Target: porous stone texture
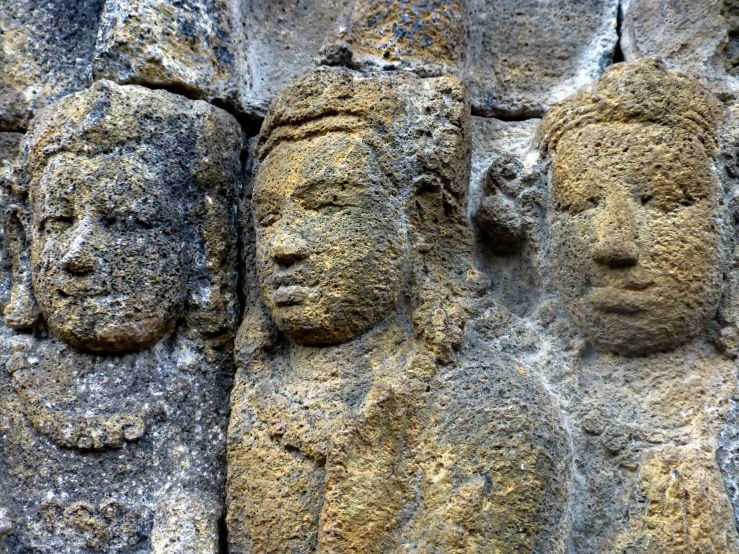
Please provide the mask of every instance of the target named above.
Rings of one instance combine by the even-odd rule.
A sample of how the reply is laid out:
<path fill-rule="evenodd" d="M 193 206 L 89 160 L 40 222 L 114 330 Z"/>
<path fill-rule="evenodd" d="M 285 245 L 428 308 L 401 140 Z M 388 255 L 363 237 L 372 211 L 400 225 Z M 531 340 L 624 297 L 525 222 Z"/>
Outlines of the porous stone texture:
<path fill-rule="evenodd" d="M 0 342 L 3 367 L 0 389 L 2 441 L 0 476 L 6 525 L 4 539 L 7 552 L 85 553 L 89 552 L 218 553 L 223 505 L 225 438 L 232 349 L 229 343 L 238 318 L 235 201 L 240 180 L 241 131 L 232 116 L 203 102 L 193 102 L 169 93 L 99 81 L 86 91 L 70 95 L 39 113 L 23 142 L 11 181 L 11 204 L 5 223 L 5 244 L 12 266 L 12 286 Z"/>
<path fill-rule="evenodd" d="M 1 0 L 0 5 L 0 110 L 0 131 L 21 131 L 27 129 L 31 119 L 37 110 L 69 93 L 83 89 L 91 80 L 91 61 L 95 43 L 100 14 L 105 0 Z"/>
<path fill-rule="evenodd" d="M 227 515 L 229 552 L 564 552 L 571 469 L 569 438 L 554 398 L 518 359 L 491 351 L 487 342 L 492 306 L 471 296 L 485 288 L 484 279 L 471 267 L 471 233 L 465 217 L 464 198 L 469 166 L 469 106 L 463 84 L 454 76 L 424 79 L 401 73 L 361 73 L 339 68 L 318 71 L 286 88 L 273 103 L 257 142 L 252 201 L 256 239 L 256 264 L 260 295 L 248 310 L 236 340 L 237 371 L 229 433 Z"/>
<path fill-rule="evenodd" d="M 186 0 L 107 0 L 102 15 L 93 64 L 95 79 L 110 79 L 122 84 L 138 84 L 171 90 L 192 98 L 204 99 L 228 110 L 239 117 L 251 119 L 264 117 L 269 103 L 281 87 L 313 69 L 321 46 L 329 37 L 337 19 L 349 10 L 349 0 Z"/>
<path fill-rule="evenodd" d="M 726 113 L 716 98 L 696 81 L 669 72 L 659 63 L 648 60 L 613 66 L 599 81 L 552 109 L 539 129 L 548 175 L 548 217 L 549 261 L 555 287 L 567 314 L 585 340 L 569 352 L 562 350 L 562 363 L 574 366 L 578 379 L 563 379 L 570 385 L 557 387 L 573 433 L 578 471 L 573 499 L 572 552 L 738 552 L 739 544 L 732 509 L 717 460 L 720 436 L 727 420 L 729 400 L 736 390 L 736 366 L 709 332 L 721 298 L 722 283 L 734 251 L 729 205 L 734 184 L 721 162 L 719 128 Z M 555 305 L 536 317 L 554 331 Z"/>
<path fill-rule="evenodd" d="M 245 65 L 245 33 L 243 25 L 240 0 L 190 0 L 186 2 L 167 0 L 107 0 L 102 15 L 93 63 L 93 71 L 96 79 L 110 79 L 122 84 L 141 84 L 184 92 L 190 96 L 207 100 L 240 112 L 245 111 L 244 98 L 248 77 Z"/>
<path fill-rule="evenodd" d="M 78 0 L 0 0 L 0 499 L 0 554 L 739 554 L 739 248 L 736 237 L 739 212 L 738 0 Z"/>
<path fill-rule="evenodd" d="M 517 0 L 493 2 L 482 0 L 468 0 L 467 4 L 470 20 L 470 43 L 468 77 L 473 113 L 484 116 L 525 118 L 540 117 L 554 104 L 598 77 L 612 61 L 618 37 L 616 27 L 618 0 L 588 0 L 580 2 L 557 0 L 542 2 L 535 0 Z"/>
<path fill-rule="evenodd" d="M 686 0 L 625 0 L 621 5 L 623 20 L 620 44 L 625 61 L 634 61 L 641 58 L 659 58 L 669 67 L 709 81 L 724 80 L 729 75 L 736 76 L 735 66 L 739 65 L 739 44 L 736 39 L 739 28 L 739 4 L 733 0 L 708 0 L 697 2 Z M 730 82 L 723 86 L 732 86 Z"/>
<path fill-rule="evenodd" d="M 24 135 L 20 133 L 9 133 L 0 133 L 0 238 L 2 238 L 2 247 L 0 247 L 0 309 L 4 309 L 10 299 L 12 266 L 11 261 L 5 246 L 4 236 L 5 230 L 4 222 L 9 200 L 9 188 L 15 162 L 19 152 L 21 142 Z"/>
<path fill-rule="evenodd" d="M 335 33 L 341 34 L 345 28 L 344 20 L 354 0 L 243 0 L 243 20 L 247 35 L 248 89 L 246 93 L 248 110 L 264 118 L 271 101 L 283 87 L 312 70 L 319 59 L 320 47 Z"/>
<path fill-rule="evenodd" d="M 351 50 L 351 65 L 372 68 L 396 69 L 400 68 L 409 69 L 426 76 L 462 70 L 466 60 L 469 40 L 468 17 L 463 0 L 443 0 L 435 2 L 416 0 L 397 2 L 390 0 L 356 0 L 353 6 L 345 29 L 337 29 L 339 36 L 345 35 L 345 41 L 333 45 L 328 51 L 338 55 L 343 47 Z"/>

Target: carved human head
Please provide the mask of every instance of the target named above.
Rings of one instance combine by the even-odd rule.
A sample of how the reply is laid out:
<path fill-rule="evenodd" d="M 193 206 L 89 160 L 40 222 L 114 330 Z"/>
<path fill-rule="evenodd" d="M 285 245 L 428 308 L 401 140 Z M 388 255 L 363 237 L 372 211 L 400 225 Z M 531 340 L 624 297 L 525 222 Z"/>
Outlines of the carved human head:
<path fill-rule="evenodd" d="M 318 345 L 335 344 L 352 339 L 386 318 L 399 299 L 409 263 L 409 228 L 406 206 L 415 186 L 414 177 L 419 175 L 407 151 L 412 133 L 406 125 L 407 110 L 398 90 L 408 87 L 411 77 L 376 77 L 334 68 L 316 71 L 282 91 L 272 105 L 260 135 L 252 201 L 257 241 L 256 263 L 263 299 L 278 328 L 297 343 Z M 406 143 L 400 138 L 406 132 Z"/>
<path fill-rule="evenodd" d="M 166 93 L 102 82 L 84 92 L 73 95 L 46 111 L 31 130 L 23 155 L 23 168 L 16 192 L 25 208 L 15 211 L 24 228 L 23 241 L 14 247 L 26 252 L 15 255 L 16 265 L 21 266 L 26 255 L 32 292 L 49 330 L 71 345 L 96 351 L 140 350 L 171 329 L 186 312 L 199 313 L 200 324 L 220 326 L 214 321 L 205 321 L 217 311 L 221 320 L 234 306 L 232 278 L 223 264 L 233 247 L 234 217 L 227 204 L 234 199 L 241 137 L 232 118 L 203 103 L 184 101 Z M 15 313 L 23 303 L 20 298 L 6 307 L 6 320 L 15 327 L 30 323 Z M 23 271 L 15 271 L 18 281 L 23 281 Z"/>
<path fill-rule="evenodd" d="M 556 287 L 574 321 L 597 348 L 631 356 L 675 347 L 703 330 L 716 312 L 721 293 L 725 253 L 721 188 L 713 163 L 718 146 L 718 126 L 724 114 L 716 98 L 695 81 L 667 71 L 659 62 L 647 60 L 614 66 L 591 88 L 584 89 L 553 108 L 541 123 L 542 150 L 551 160 L 549 224 L 551 262 Z"/>

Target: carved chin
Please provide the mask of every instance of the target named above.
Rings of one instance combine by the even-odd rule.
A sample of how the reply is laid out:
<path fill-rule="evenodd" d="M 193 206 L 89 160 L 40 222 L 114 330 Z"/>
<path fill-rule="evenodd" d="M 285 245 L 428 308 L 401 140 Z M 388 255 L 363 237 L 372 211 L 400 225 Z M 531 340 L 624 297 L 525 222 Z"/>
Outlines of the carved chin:
<path fill-rule="evenodd" d="M 49 326 L 54 333 L 67 343 L 78 348 L 94 351 L 119 352 L 140 350 L 149 346 L 158 338 L 174 326 L 174 321 L 167 321 L 163 314 L 156 314 L 148 317 L 119 319 L 108 318 L 101 321 L 87 322 L 86 326 L 76 325 L 74 318 L 61 321 L 49 320 Z"/>
<path fill-rule="evenodd" d="M 629 356 L 642 355 L 677 347 L 693 338 L 703 330 L 715 313 L 717 302 L 698 303 L 700 309 L 683 306 L 682 311 L 674 306 L 665 306 L 658 302 L 648 305 L 635 302 L 608 302 L 604 299 L 598 299 L 599 304 L 580 305 L 573 315 L 573 319 L 598 350 L 607 351 Z"/>
<path fill-rule="evenodd" d="M 372 326 L 376 322 L 358 318 L 344 318 L 341 313 L 325 310 L 305 303 L 296 305 L 282 306 L 271 306 L 271 312 L 276 325 L 285 335 L 298 344 L 316 346 L 321 346 L 344 343 L 354 339 Z"/>

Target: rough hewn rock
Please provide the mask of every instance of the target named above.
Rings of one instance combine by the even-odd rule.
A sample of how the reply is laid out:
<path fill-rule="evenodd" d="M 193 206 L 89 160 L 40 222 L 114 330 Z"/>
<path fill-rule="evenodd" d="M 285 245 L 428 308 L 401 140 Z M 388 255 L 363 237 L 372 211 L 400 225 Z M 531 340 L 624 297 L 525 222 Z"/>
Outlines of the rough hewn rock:
<path fill-rule="evenodd" d="M 345 18 L 345 28 L 338 29 L 340 41 L 323 48 L 324 57 L 329 53 L 337 55 L 343 46 L 352 57 L 346 60 L 350 65 L 378 69 L 410 69 L 421 75 L 437 75 L 462 70 L 467 56 L 469 30 L 465 2 L 461 0 L 443 0 L 436 2 L 417 0 L 398 2 L 390 0 L 359 0 L 354 2 L 350 17 Z"/>
<path fill-rule="evenodd" d="M 622 3 L 623 19 L 621 38 L 621 48 L 626 62 L 648 57 L 661 59 L 668 67 L 701 78 L 712 80 L 735 74 L 734 68 L 739 64 L 739 51 L 735 35 L 739 29 L 739 5 L 733 0 L 676 1 L 654 0 L 628 0 Z"/>
<path fill-rule="evenodd" d="M 0 5 L 0 68 L 0 131 L 12 131 L 25 130 L 37 110 L 67 94 L 83 89 L 91 80 L 91 64 L 100 14 L 105 0 L 60 0 L 52 2 L 44 0 L 1 0 Z"/>
<path fill-rule="evenodd" d="M 552 105 L 598 77 L 611 62 L 616 44 L 617 0 L 588 0 L 581 2 L 558 0 L 543 3 L 535 0 L 491 2 L 480 0 L 468 0 L 470 23 L 469 83 L 473 112 L 479 115 L 513 117 L 540 117 Z"/>
<path fill-rule="evenodd" d="M 40 113 L 25 139 L 13 178 L 13 204 L 6 220 L 6 244 L 13 266 L 12 296 L 4 312 L 6 324 L 24 333 L 2 328 L 2 451 L 0 479 L 9 528 L 4 535 L 9 552 L 87 553 L 94 552 L 217 553 L 219 539 L 218 522 L 223 513 L 222 494 L 231 349 L 228 342 L 237 319 L 235 214 L 233 207 L 239 181 L 241 133 L 234 119 L 224 111 L 165 92 L 101 81 L 86 91 L 70 95 Z"/>
<path fill-rule="evenodd" d="M 0 236 L 2 240 L 3 247 L 0 251 L 0 309 L 4 309 L 10 299 L 12 266 L 7 251 L 4 247 L 4 222 L 9 200 L 9 188 L 13 173 L 13 168 L 20 149 L 20 145 L 24 135 L 19 133 L 0 133 Z"/>
<path fill-rule="evenodd" d="M 313 68 L 321 46 L 328 37 L 337 18 L 347 11 L 348 0 L 302 0 L 298 2 L 273 0 L 107 0 L 101 21 L 101 29 L 95 52 L 94 77 L 110 79 L 122 84 L 132 83 L 165 88 L 210 101 L 240 116 L 263 117 L 269 103 L 280 88 Z"/>
<path fill-rule="evenodd" d="M 250 110 L 262 117 L 266 114 L 269 105 L 280 89 L 313 69 L 321 47 L 329 36 L 333 36 L 335 24 L 342 29 L 341 17 L 347 14 L 353 0 L 245 0 L 243 16 L 248 40 L 248 52 L 247 56 L 249 80 L 246 96 Z"/>
<path fill-rule="evenodd" d="M 245 36 L 240 0 L 190 0 L 186 2 L 167 0 L 108 0 L 103 11 L 93 65 L 95 79 L 110 79 L 122 84 L 139 84 L 185 92 L 190 96 L 207 100 L 240 112 L 245 109 L 243 96 L 247 86 L 248 75 L 245 65 Z"/>

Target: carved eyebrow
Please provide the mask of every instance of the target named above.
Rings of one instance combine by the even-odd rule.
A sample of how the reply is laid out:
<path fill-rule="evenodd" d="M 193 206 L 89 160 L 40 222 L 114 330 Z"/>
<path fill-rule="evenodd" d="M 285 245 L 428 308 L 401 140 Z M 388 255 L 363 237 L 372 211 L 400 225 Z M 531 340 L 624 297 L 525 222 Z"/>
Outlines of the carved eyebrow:
<path fill-rule="evenodd" d="M 260 186 L 255 186 L 252 192 L 252 204 L 261 203 L 276 204 L 280 204 L 280 198 L 282 195 L 275 193 L 270 187 Z"/>
<path fill-rule="evenodd" d="M 364 189 L 361 185 L 357 184 L 356 180 L 350 178 L 345 174 L 330 173 L 319 176 L 308 177 L 303 183 L 295 187 L 293 195 L 298 196 L 317 191 L 320 192 L 332 193 L 346 190 L 350 188 L 357 189 Z"/>

